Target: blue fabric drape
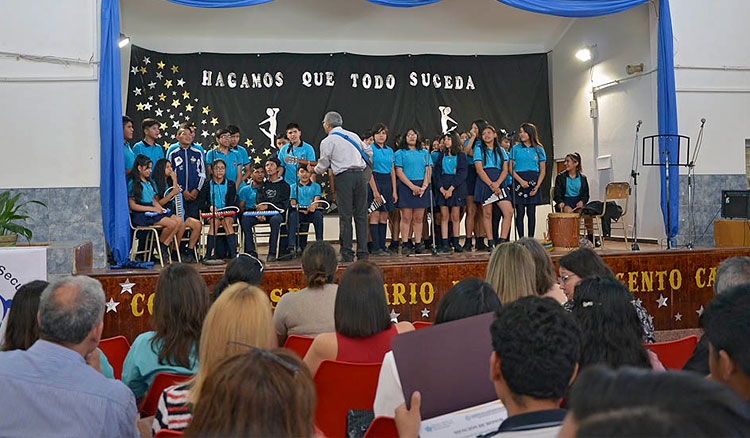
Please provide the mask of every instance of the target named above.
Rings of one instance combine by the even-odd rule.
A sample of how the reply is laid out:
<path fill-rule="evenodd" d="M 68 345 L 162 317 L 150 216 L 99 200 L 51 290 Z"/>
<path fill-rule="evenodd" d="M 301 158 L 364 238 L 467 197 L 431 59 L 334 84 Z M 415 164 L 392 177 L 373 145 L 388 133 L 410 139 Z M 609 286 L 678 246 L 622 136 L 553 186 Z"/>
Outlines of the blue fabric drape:
<path fill-rule="evenodd" d="M 368 0 L 369 2 L 385 6 L 398 7 L 410 7 L 426 5 L 436 3 L 442 0 Z"/>
<path fill-rule="evenodd" d="M 229 8 L 236 7 L 251 6 L 266 3 L 273 0 L 168 0 L 170 2 L 186 6 L 208 8 Z"/>
<path fill-rule="evenodd" d="M 497 0 L 503 3 L 521 9 L 533 12 L 566 17 L 593 17 L 617 13 L 631 8 L 647 2 L 649 0 Z"/>
<path fill-rule="evenodd" d="M 120 50 L 118 46 L 120 35 L 119 11 L 118 0 L 101 0 L 101 43 L 99 73 L 99 111 L 100 133 L 100 195 L 104 235 L 117 265 L 127 261 L 130 247 L 129 213 L 124 168 L 121 92 Z"/>

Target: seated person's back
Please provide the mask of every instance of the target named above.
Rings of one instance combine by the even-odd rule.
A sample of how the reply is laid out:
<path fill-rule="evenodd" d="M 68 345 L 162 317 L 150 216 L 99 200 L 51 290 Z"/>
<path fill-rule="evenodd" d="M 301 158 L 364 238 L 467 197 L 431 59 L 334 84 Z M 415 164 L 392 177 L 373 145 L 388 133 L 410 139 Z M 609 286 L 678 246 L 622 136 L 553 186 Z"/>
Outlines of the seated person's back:
<path fill-rule="evenodd" d="M 41 296 L 39 313 L 40 325 L 40 338 L 27 350 L 17 350 L 0 353 L 0 385 L 2 392 L 0 399 L 0 434 L 7 436 L 138 436 L 135 423 L 137 413 L 133 394 L 120 382 L 108 379 L 86 363 L 84 357 L 92 353 L 99 354 L 96 350 L 103 329 L 104 293 L 99 282 L 87 277 L 64 277 L 50 285 Z"/>

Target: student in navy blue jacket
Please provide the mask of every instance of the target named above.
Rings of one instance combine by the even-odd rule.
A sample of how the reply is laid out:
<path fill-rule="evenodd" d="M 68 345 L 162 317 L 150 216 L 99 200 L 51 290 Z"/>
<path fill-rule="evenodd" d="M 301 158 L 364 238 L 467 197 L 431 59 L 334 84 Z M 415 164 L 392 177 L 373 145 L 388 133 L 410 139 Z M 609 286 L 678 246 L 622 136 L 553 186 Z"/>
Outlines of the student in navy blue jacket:
<path fill-rule="evenodd" d="M 468 161 L 466 155 L 461 150 L 461 144 L 455 133 L 443 135 L 442 140 L 445 150 L 438 155 L 435 165 L 435 179 L 437 188 L 436 205 L 440 207 L 441 217 L 441 226 L 442 244 L 438 251 L 442 253 L 449 253 L 451 245 L 456 252 L 463 252 L 463 248 L 459 244 L 461 208 L 465 206 L 467 193 L 466 182 L 466 177 L 468 170 Z M 452 224 L 453 235 L 449 237 L 449 219 Z"/>

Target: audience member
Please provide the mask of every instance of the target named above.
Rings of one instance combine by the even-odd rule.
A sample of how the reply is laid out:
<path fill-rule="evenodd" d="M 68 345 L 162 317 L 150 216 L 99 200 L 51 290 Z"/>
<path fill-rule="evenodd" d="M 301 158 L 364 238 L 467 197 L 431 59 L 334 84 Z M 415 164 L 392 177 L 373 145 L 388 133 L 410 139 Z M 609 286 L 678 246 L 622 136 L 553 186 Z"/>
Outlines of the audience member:
<path fill-rule="evenodd" d="M 709 380 L 690 373 L 676 372 L 662 373 L 626 367 L 615 371 L 601 366 L 595 366 L 582 371 L 572 388 L 568 400 L 569 411 L 559 435 L 560 438 L 587 437 L 716 437 L 740 437 L 750 435 L 750 424 L 745 406 L 731 391 Z"/>
<path fill-rule="evenodd" d="M 517 241 L 530 252 L 534 262 L 536 277 L 536 290 L 538 296 L 553 298 L 561 304 L 565 303 L 567 299 L 556 278 L 554 266 L 548 252 L 542 246 L 536 239 L 525 237 Z"/>
<path fill-rule="evenodd" d="M 525 247 L 518 243 L 513 242 L 500 244 L 491 254 L 486 271 L 486 281 L 491 285 L 498 295 L 502 304 L 508 304 L 524 296 L 536 295 L 535 265 L 531 254 Z"/>
<path fill-rule="evenodd" d="M 314 433 L 314 422 L 316 402 L 316 392 L 311 373 L 296 355 L 284 349 L 264 350 L 248 346 L 246 354 L 233 356 L 223 360 L 211 374 L 207 376 L 200 397 L 195 405 L 193 420 L 184 435 L 197 437 L 210 436 L 241 437 L 312 437 Z"/>
<path fill-rule="evenodd" d="M 198 402 L 208 376 L 212 374 L 223 359 L 246 353 L 248 344 L 266 350 L 277 346 L 272 324 L 271 307 L 267 295 L 257 287 L 241 282 L 231 285 L 220 295 L 208 312 L 201 332 L 199 354 L 199 366 L 196 375 L 186 383 L 169 387 L 161 395 L 152 428 L 154 434 L 162 429 L 183 430 L 190 424 L 191 415 L 190 408 Z"/>
<path fill-rule="evenodd" d="M 493 435 L 539 437 L 553 437 L 557 435 L 566 412 L 559 408 L 559 403 L 576 374 L 578 367 L 577 363 L 581 347 L 576 324 L 567 312 L 553 300 L 528 295 L 498 309 L 496 318 L 491 327 L 493 350 L 490 360 L 490 376 L 497 394 L 507 409 L 508 416 Z M 396 411 L 396 421 L 400 437 L 417 437 L 419 430 L 419 392 L 412 394 L 411 411 L 402 404 Z"/>
<path fill-rule="evenodd" d="M 305 357 L 304 361 L 314 375 L 322 361 L 326 359 L 362 363 L 381 363 L 385 354 L 390 348 L 390 339 L 398 333 L 415 330 L 410 322 L 392 322 L 383 290 L 383 280 L 380 268 L 373 263 L 361 260 L 349 266 L 341 276 L 334 306 L 334 318 L 335 332 L 321 334 L 316 337 Z"/>
<path fill-rule="evenodd" d="M 254 286 L 259 286 L 263 277 L 264 267 L 262 263 L 258 258 L 248 254 L 242 253 L 228 263 L 223 276 L 215 284 L 211 291 L 211 302 L 215 301 L 227 287 L 238 282 L 244 282 Z"/>
<path fill-rule="evenodd" d="M 495 311 L 501 306 L 500 301 L 495 292 L 489 284 L 477 278 L 467 278 L 457 283 L 443 296 L 438 305 L 434 324 L 440 324 Z M 393 417 L 398 406 L 405 402 L 398 372 L 393 353 L 389 351 L 385 356 L 380 372 L 373 410 L 376 417 L 381 416 Z"/>
<path fill-rule="evenodd" d="M 615 369 L 627 365 L 636 367 L 664 369 L 654 354 L 646 350 L 641 341 L 641 326 L 635 308 L 631 305 L 632 296 L 626 287 L 620 282 L 613 278 L 592 277 L 582 281 L 576 288 L 572 313 L 581 331 L 582 352 L 579 364 L 582 369 L 590 365 L 604 363 Z"/>
<path fill-rule="evenodd" d="M 577 285 L 584 279 L 596 276 L 603 278 L 615 278 L 614 274 L 610 268 L 605 264 L 603 260 L 593 249 L 583 248 L 571 252 L 563 256 L 558 260 L 560 276 L 559 281 L 567 299 L 566 303 L 563 305 L 566 310 L 571 310 L 573 305 L 574 292 Z M 637 314 L 642 326 L 642 342 L 651 343 L 655 342 L 653 320 L 653 318 L 643 306 L 640 300 L 636 300 L 631 293 L 631 301 L 637 312 Z"/>
<path fill-rule="evenodd" d="M 704 312 L 700 319 L 705 331 L 705 337 L 708 341 L 709 351 L 708 363 L 711 376 L 714 380 L 723 383 L 729 387 L 745 400 L 750 401 L 750 282 L 723 291 L 713 299 Z"/>
<path fill-rule="evenodd" d="M 322 241 L 316 241 L 305 248 L 302 257 L 302 267 L 306 283 L 306 287 L 300 291 L 284 294 L 278 302 L 273 316 L 275 328 L 281 346 L 288 335 L 316 336 L 322 333 L 335 331 L 334 312 L 337 290 L 337 285 L 333 283 L 338 263 L 335 249 L 329 244 Z"/>
<path fill-rule="evenodd" d="M 107 379 L 87 364 L 85 358 L 95 353 L 103 330 L 105 298 L 101 283 L 84 275 L 61 278 L 46 287 L 40 298 L 38 316 L 40 338 L 26 350 L 19 349 L 0 353 L 0 385 L 2 392 L 0 399 L 0 412 L 4 413 L 0 428 L 2 436 L 26 436 L 30 437 L 59 436 L 101 437 L 108 436 L 137 437 L 136 420 L 137 411 L 133 394 L 121 382 Z"/>
<path fill-rule="evenodd" d="M 197 368 L 198 345 L 203 321 L 209 306 L 209 298 L 204 281 L 195 269 L 186 264 L 173 264 L 162 270 L 157 281 L 151 323 L 155 330 L 140 334 L 133 343 L 124 361 L 122 375 L 122 381 L 130 387 L 137 398 L 145 394 L 157 373 L 162 372 L 181 374 L 194 374 Z"/>
<path fill-rule="evenodd" d="M 750 257 L 733 257 L 722 261 L 716 271 L 715 280 L 713 287 L 715 296 L 721 294 L 734 286 L 750 282 Z M 703 375 L 709 375 L 709 353 L 708 340 L 704 334 L 694 348 L 692 355 L 682 369 L 697 372 Z"/>

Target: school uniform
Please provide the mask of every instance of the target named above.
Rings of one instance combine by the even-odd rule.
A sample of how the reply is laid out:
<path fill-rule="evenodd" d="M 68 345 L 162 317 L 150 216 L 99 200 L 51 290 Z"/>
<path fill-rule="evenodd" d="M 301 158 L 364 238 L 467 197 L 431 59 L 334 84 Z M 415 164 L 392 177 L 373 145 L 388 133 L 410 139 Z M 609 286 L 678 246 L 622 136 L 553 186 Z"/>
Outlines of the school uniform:
<path fill-rule="evenodd" d="M 436 161 L 435 168 L 435 183 L 438 188 L 448 189 L 453 186 L 454 189 L 451 197 L 446 199 L 442 193 L 438 190 L 436 191 L 435 202 L 437 206 L 457 207 L 461 207 L 465 206 L 467 193 L 466 184 L 466 176 L 468 169 L 468 162 L 466 154 L 461 152 L 456 155 L 448 155 L 444 153 L 440 153 Z"/>
<path fill-rule="evenodd" d="M 149 145 L 143 141 L 140 141 L 133 146 L 133 152 L 134 156 L 141 154 L 147 156 L 151 161 L 154 166 L 158 160 L 165 158 L 165 154 L 164 150 L 162 146 L 156 143 L 152 145 Z"/>
<path fill-rule="evenodd" d="M 540 174 L 539 168 L 546 162 L 546 156 L 543 147 L 539 146 L 527 147 L 522 144 L 516 144 L 511 149 L 510 157 L 514 171 L 519 177 L 528 183 L 528 188 L 523 188 L 514 178 L 513 185 L 513 195 L 516 212 L 516 228 L 520 237 L 524 237 L 523 223 L 525 216 L 527 219 L 528 233 L 530 237 L 533 237 L 535 230 L 535 207 L 542 202 L 541 189 L 536 185 Z M 532 196 L 531 193 L 536 188 L 536 194 Z"/>
<path fill-rule="evenodd" d="M 508 161 L 508 157 L 504 149 L 500 147 L 493 150 L 487 148 L 486 156 L 481 145 L 474 146 L 473 157 L 473 163 L 481 163 L 484 171 L 492 182 L 497 181 L 501 174 L 503 164 Z M 485 200 L 491 197 L 494 192 L 482 179 L 477 176 L 475 184 L 474 195 L 474 202 L 478 204 L 483 204 Z M 511 200 L 506 185 L 506 181 L 503 181 L 500 186 L 502 194 L 500 200 Z"/>
<path fill-rule="evenodd" d="M 124 149 L 124 167 L 126 171 L 131 170 L 134 164 L 135 159 L 135 155 L 132 148 L 128 142 L 124 142 L 123 151 Z"/>
<path fill-rule="evenodd" d="M 317 209 L 311 213 L 307 213 L 299 212 L 297 208 L 291 208 L 288 217 L 288 226 L 289 232 L 288 247 L 293 250 L 297 240 L 295 237 L 297 232 L 307 232 L 310 223 L 312 223 L 315 230 L 316 240 L 323 240 L 323 213 L 321 209 Z M 298 207 L 309 207 L 316 198 L 322 196 L 321 188 L 319 184 L 309 181 L 308 184 L 296 184 L 290 188 L 290 199 L 296 199 Z M 299 236 L 300 240 L 300 248 L 304 248 L 307 242 L 307 235 Z M 302 228 L 298 229 L 301 224 Z"/>
<path fill-rule="evenodd" d="M 139 181 L 142 187 L 141 197 L 136 200 L 133 192 L 134 178 L 128 178 L 127 190 L 129 199 L 134 199 L 138 205 L 153 207 L 154 196 L 156 195 L 156 189 L 152 181 Z M 132 211 L 130 212 L 132 224 L 135 226 L 151 226 L 158 222 L 163 218 L 169 216 L 166 214 L 146 215 L 146 212 L 136 211 Z"/>
<path fill-rule="evenodd" d="M 240 160 L 238 164 L 242 166 L 243 173 L 241 177 L 241 181 L 243 181 L 251 176 L 249 174 L 245 176 L 244 171 L 246 165 L 250 164 L 249 155 L 245 147 L 238 144 L 234 149 L 230 149 L 239 155 Z"/>
<path fill-rule="evenodd" d="M 196 145 L 191 145 L 184 149 L 177 144 L 171 146 L 168 151 L 167 158 L 170 162 L 177 176 L 177 180 L 182 189 L 188 191 L 196 190 L 200 191 L 205 183 L 206 177 L 203 149 Z M 183 202 L 185 217 L 192 217 L 196 219 L 200 219 L 199 214 L 202 205 L 197 199 L 193 201 L 184 200 Z"/>
<path fill-rule="evenodd" d="M 198 364 L 194 345 L 189 356 L 190 367 L 186 368 L 168 363 L 159 362 L 159 352 L 162 347 L 162 341 L 151 342 L 157 332 L 149 331 L 139 335 L 133 343 L 123 363 L 122 380 L 133 392 L 136 398 L 145 395 L 152 383 L 156 375 L 160 372 L 188 375 L 196 374 Z"/>
<path fill-rule="evenodd" d="M 589 200 L 589 186 L 585 175 L 578 173 L 575 178 L 571 178 L 567 170 L 559 173 L 555 179 L 554 195 L 553 197 L 556 210 L 560 203 L 575 209 L 578 202 L 583 202 L 584 206 Z"/>
<path fill-rule="evenodd" d="M 284 181 L 291 187 L 297 183 L 297 174 L 298 164 L 289 163 L 285 160 L 289 157 L 293 157 L 299 160 L 315 161 L 316 157 L 314 149 L 311 145 L 303 141 L 296 148 L 289 143 L 281 147 L 278 153 L 278 158 L 281 162 L 284 169 Z"/>
<path fill-rule="evenodd" d="M 379 147 L 375 142 L 372 146 L 373 156 L 372 155 L 373 166 L 373 178 L 376 186 L 381 195 L 384 197 L 386 202 L 375 211 L 384 211 L 389 212 L 395 210 L 396 207 L 393 198 L 393 186 L 391 177 L 391 173 L 393 169 L 394 161 L 394 152 L 392 148 L 386 145 Z M 374 197 L 372 190 L 368 183 L 368 206 L 372 204 Z"/>
<path fill-rule="evenodd" d="M 431 163 L 431 159 L 427 150 L 423 149 L 400 149 L 394 155 L 395 168 L 401 168 L 407 178 L 417 187 L 421 187 L 424 181 L 425 170 Z M 398 208 L 430 208 L 430 195 L 426 192 L 421 196 L 415 196 L 410 188 L 399 179 L 397 182 L 398 204 Z M 427 190 L 432 189 L 428 186 Z"/>
<path fill-rule="evenodd" d="M 256 207 L 258 191 L 262 184 L 255 185 L 252 181 L 248 184 L 242 182 L 237 193 L 238 200 L 244 202 L 244 207 L 245 211 L 251 211 Z M 252 233 L 247 231 L 253 226 L 249 223 L 252 217 L 247 217 L 243 215 L 240 218 L 240 224 L 244 234 L 245 243 L 244 247 L 246 252 L 254 251 L 254 242 L 252 237 Z"/>
<path fill-rule="evenodd" d="M 232 181 L 237 181 L 238 176 L 237 173 L 237 166 L 242 164 L 242 158 L 240 154 L 237 150 L 230 149 L 225 153 L 220 150 L 220 148 L 216 147 L 206 153 L 205 160 L 207 165 L 211 165 L 214 160 L 220 159 L 224 161 L 226 168 L 226 173 L 225 178 Z"/>
<path fill-rule="evenodd" d="M 275 255 L 277 246 L 277 241 L 281 228 L 281 224 L 284 223 L 285 215 L 285 210 L 288 208 L 290 196 L 290 186 L 285 182 L 283 178 L 279 178 L 275 181 L 266 181 L 257 188 L 257 203 L 270 202 L 282 210 L 279 215 L 265 216 L 266 220 L 261 222 L 257 217 L 253 216 L 243 217 L 241 221 L 246 241 L 245 250 L 248 252 L 255 251 L 253 239 L 253 226 L 260 223 L 269 224 L 271 229 L 269 241 L 269 256 Z M 282 239 L 281 248 L 286 248 L 285 242 Z M 269 211 L 274 209 L 269 206 Z"/>
<path fill-rule="evenodd" d="M 212 179 L 204 185 L 199 194 L 197 200 L 203 213 L 208 213 L 211 211 L 210 207 L 214 206 L 217 210 L 236 205 L 237 196 L 234 181 L 224 178 L 223 182 L 218 184 Z M 236 234 L 229 234 L 229 230 L 225 230 L 226 247 L 229 259 L 236 257 L 237 239 Z M 208 235 L 207 240 L 206 253 L 209 258 L 212 254 L 212 249 L 219 247 L 216 244 L 216 236 Z M 215 252 L 223 254 L 223 250 Z M 205 221 L 211 222 L 210 218 Z"/>
<path fill-rule="evenodd" d="M 476 185 L 477 175 L 475 167 L 473 164 L 473 157 L 467 157 L 470 165 L 468 166 L 466 178 L 467 196 L 474 196 L 474 190 Z M 481 144 L 481 140 L 475 140 L 474 145 L 472 148 L 472 154 L 475 147 Z M 470 139 L 467 139 L 464 143 L 464 147 L 469 143 Z"/>

